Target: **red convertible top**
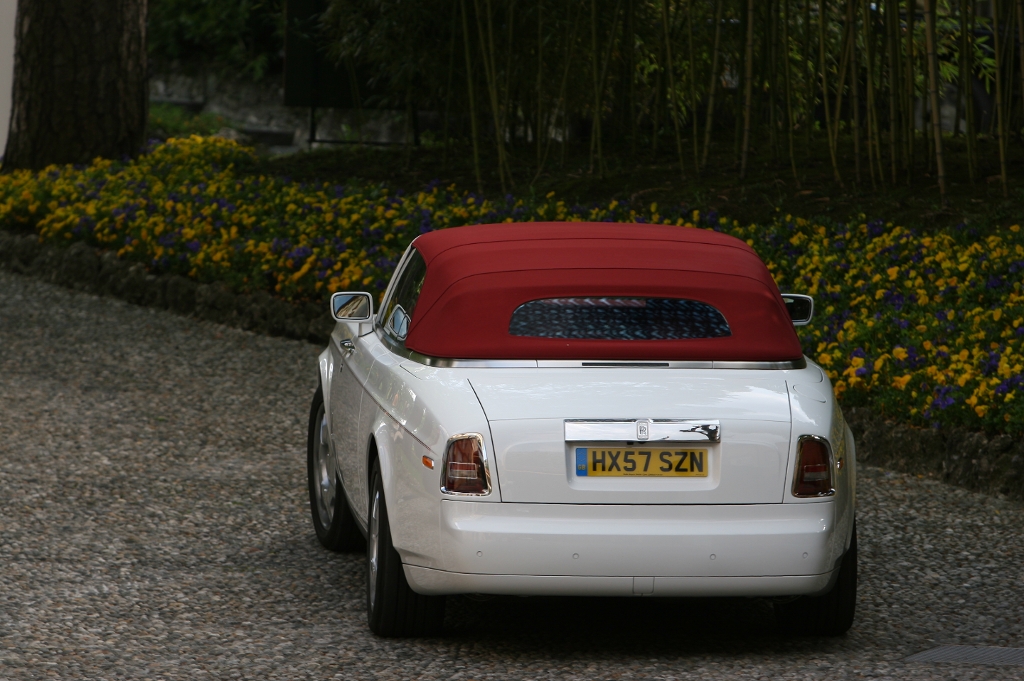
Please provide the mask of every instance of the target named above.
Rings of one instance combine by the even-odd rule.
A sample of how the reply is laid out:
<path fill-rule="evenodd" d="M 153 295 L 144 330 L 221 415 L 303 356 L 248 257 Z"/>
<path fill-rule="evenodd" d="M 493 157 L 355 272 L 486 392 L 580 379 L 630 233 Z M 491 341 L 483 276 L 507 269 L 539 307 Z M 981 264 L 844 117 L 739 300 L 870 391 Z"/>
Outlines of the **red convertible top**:
<path fill-rule="evenodd" d="M 794 327 L 774 280 L 754 250 L 739 239 L 708 230 L 660 225 L 558 222 L 469 226 L 435 231 L 417 238 L 413 244 L 426 262 L 426 277 L 406 337 L 407 348 L 432 357 L 476 359 L 557 359 L 783 361 L 801 359 L 802 352 Z M 715 337 L 630 340 L 514 335 L 509 331 L 514 311 L 530 301 L 581 297 L 683 299 L 713 306 L 727 321 L 726 335 Z"/>

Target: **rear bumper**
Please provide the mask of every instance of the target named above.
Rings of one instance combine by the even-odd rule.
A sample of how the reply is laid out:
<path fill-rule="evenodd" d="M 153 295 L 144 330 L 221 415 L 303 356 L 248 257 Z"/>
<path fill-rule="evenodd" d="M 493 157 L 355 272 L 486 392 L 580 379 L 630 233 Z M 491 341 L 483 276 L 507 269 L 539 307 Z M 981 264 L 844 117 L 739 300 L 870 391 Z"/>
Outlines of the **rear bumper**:
<path fill-rule="evenodd" d="M 459 573 L 405 565 L 406 579 L 415 592 L 427 595 L 440 595 L 470 593 L 527 596 L 632 596 L 725 597 L 732 596 L 755 597 L 788 596 L 825 593 L 832 582 L 832 573 L 804 576 L 716 577 L 618 577 L 519 575 L 487 575 Z"/>
<path fill-rule="evenodd" d="M 440 528 L 441 559 L 431 568 L 416 565 L 415 556 L 407 556 L 406 574 L 413 589 L 422 593 L 466 593 L 594 595 L 650 594 L 654 595 L 761 596 L 816 593 L 826 589 L 846 545 L 836 530 L 834 501 L 790 504 L 677 506 L 520 504 L 441 501 Z"/>

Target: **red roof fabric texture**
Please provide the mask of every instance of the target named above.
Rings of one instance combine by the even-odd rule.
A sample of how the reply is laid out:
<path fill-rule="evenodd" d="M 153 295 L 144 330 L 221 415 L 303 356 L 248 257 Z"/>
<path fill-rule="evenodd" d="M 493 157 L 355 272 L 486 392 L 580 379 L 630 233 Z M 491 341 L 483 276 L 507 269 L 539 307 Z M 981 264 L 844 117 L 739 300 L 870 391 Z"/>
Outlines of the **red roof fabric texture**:
<path fill-rule="evenodd" d="M 461 227 L 435 231 L 419 237 L 413 243 L 426 262 L 426 275 L 406 339 L 406 347 L 429 357 L 469 359 L 514 359 L 786 361 L 800 359 L 803 352 L 776 283 L 757 254 L 744 241 L 708 230 L 662 225 L 560 222 L 556 223 L 513 223 Z M 690 299 L 710 304 L 724 315 L 732 332 L 727 337 L 660 340 L 608 340 L 524 337 L 508 333 L 513 311 L 531 300 L 571 297 L 637 297 Z"/>

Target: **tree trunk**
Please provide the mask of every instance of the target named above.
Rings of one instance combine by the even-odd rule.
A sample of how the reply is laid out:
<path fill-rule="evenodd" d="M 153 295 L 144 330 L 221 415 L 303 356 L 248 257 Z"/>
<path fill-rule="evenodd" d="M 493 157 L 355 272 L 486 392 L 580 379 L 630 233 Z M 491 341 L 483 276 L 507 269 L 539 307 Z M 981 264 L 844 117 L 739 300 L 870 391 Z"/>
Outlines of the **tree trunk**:
<path fill-rule="evenodd" d="M 928 70 L 929 96 L 931 112 L 931 124 L 933 135 L 935 156 L 941 204 L 945 208 L 946 200 L 946 192 L 944 162 L 942 150 L 941 125 L 938 95 L 938 70 L 935 46 L 935 6 L 936 0 L 927 0 L 925 5 L 927 66 Z"/>
<path fill-rule="evenodd" d="M 16 48 L 10 124 L 3 164 L 3 170 L 22 168 L 37 170 L 52 164 L 87 163 L 98 157 L 117 159 L 136 156 L 143 147 L 148 110 L 148 88 L 146 58 L 146 0 L 18 0 L 16 27 Z"/>

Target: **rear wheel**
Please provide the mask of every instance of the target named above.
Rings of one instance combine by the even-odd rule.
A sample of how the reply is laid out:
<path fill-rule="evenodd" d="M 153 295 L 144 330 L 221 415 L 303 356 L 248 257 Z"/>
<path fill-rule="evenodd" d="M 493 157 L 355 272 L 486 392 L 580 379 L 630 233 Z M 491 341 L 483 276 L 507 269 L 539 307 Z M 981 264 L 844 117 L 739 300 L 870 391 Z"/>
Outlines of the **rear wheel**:
<path fill-rule="evenodd" d="M 386 637 L 426 636 L 439 635 L 443 628 L 445 601 L 444 596 L 423 596 L 412 591 L 406 579 L 400 557 L 392 543 L 387 507 L 379 468 L 375 461 L 373 468 L 367 541 L 367 606 L 369 627 L 375 634 Z"/>
<path fill-rule="evenodd" d="M 855 613 L 857 582 L 857 548 L 856 525 L 854 525 L 850 546 L 840 563 L 840 570 L 835 583 L 830 591 L 820 596 L 804 596 L 787 603 L 776 603 L 774 607 L 778 621 L 788 632 L 807 635 L 838 636 L 847 632 L 852 625 Z"/>
<path fill-rule="evenodd" d="M 313 525 L 319 541 L 326 548 L 333 551 L 350 551 L 362 547 L 362 538 L 338 481 L 335 458 L 328 431 L 322 388 L 318 388 L 311 405 L 307 441 L 307 466 L 310 503 Z"/>

